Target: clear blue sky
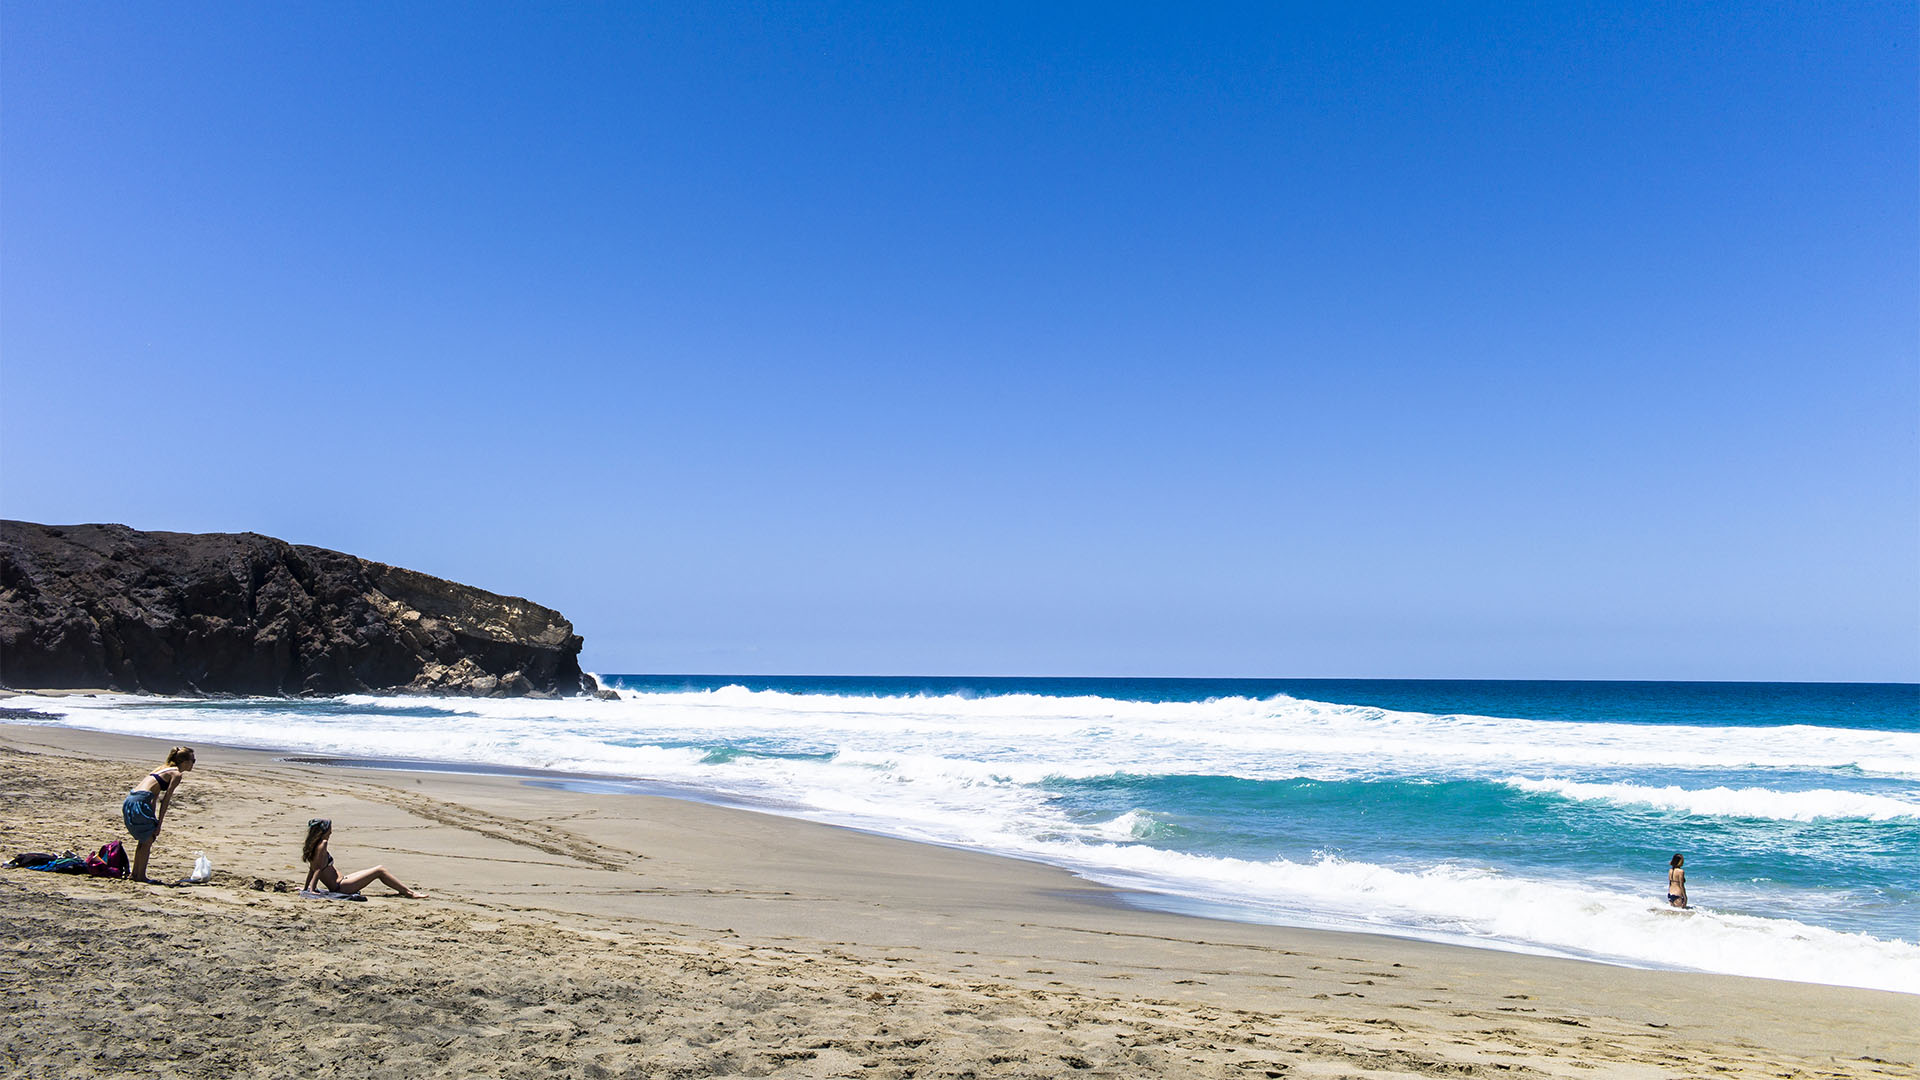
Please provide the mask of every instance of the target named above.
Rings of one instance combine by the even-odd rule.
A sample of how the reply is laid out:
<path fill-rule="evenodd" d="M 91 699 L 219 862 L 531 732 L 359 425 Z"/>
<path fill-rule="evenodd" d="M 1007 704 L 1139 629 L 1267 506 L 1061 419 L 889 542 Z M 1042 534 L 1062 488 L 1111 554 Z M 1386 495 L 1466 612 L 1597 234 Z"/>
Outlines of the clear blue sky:
<path fill-rule="evenodd" d="M 1179 5 L 544 5 L 7 5 L 0 9 L 0 515 L 190 531 L 264 531 L 530 597 L 572 617 L 597 671 L 1920 680 L 1920 41 L 1913 3 L 1833 5 L 1253 5 L 1196 15 Z"/>

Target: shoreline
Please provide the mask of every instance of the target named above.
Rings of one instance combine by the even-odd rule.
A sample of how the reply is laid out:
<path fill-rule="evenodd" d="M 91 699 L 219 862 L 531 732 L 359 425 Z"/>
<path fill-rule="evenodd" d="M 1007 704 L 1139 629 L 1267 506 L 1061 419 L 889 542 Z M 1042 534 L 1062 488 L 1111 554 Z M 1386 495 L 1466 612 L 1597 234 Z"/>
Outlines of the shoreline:
<path fill-rule="evenodd" d="M 269 752 L 206 746 L 154 852 L 154 876 L 173 877 L 204 849 L 217 869 L 212 887 L 167 889 L 14 870 L 0 871 L 0 903 L 7 911 L 0 993 L 36 987 L 48 1002 L 0 1043 L 1 1060 L 52 1062 L 56 1036 L 124 1013 L 98 999 L 119 968 L 84 962 L 52 974 L 26 959 L 53 939 L 103 924 L 162 949 L 181 935 L 222 934 L 234 943 L 194 977 L 218 983 L 226 1011 L 270 1025 L 277 1009 L 309 1007 L 277 997 L 284 973 L 351 967 L 365 980 L 450 978 L 487 992 L 433 1012 L 434 1022 L 571 987 L 536 1020 L 494 1016 L 472 1038 L 536 1043 L 569 1060 L 612 1069 L 642 1047 L 705 1072 L 744 1071 L 754 1061 L 787 1075 L 840 1075 L 882 1055 L 883 1075 L 965 1067 L 980 1075 L 1042 1075 L 1078 1060 L 1104 1075 L 1243 1075 L 1256 1059 L 1306 1075 L 1359 1069 L 1434 1075 L 1519 1070 L 1535 1075 L 1662 1075 L 1685 1062 L 1732 1075 L 1779 1075 L 1785 1063 L 1831 1075 L 1881 1076 L 1915 1068 L 1920 997 L 1885 991 L 1625 967 L 1383 936 L 1226 921 L 1139 908 L 1059 867 L 655 794 L 610 796 L 540 786 L 519 778 L 296 763 Z M 162 741 L 51 725 L 0 723 L 8 814 L 0 816 L 0 845 L 15 851 L 120 838 L 117 794 L 166 750 Z M 331 816 L 343 864 L 383 863 L 434 900 L 328 904 L 273 891 L 302 877 L 297 848 L 307 816 Z M 459 1058 L 452 1047 L 412 1047 L 387 998 L 352 989 L 319 995 L 325 1009 L 360 1015 L 386 1058 L 487 1076 L 493 1056 Z M 641 1031 L 616 1006 L 640 987 L 661 1012 Z M 279 937 L 293 926 L 345 936 L 320 955 Z M 200 1006 L 113 983 L 162 1018 Z M 232 1037 L 218 1043 L 241 1061 L 267 1061 L 274 1042 Z M 724 1058 L 708 1055 L 714 1022 L 731 1032 Z M 847 1031 L 867 1031 L 859 1046 L 805 1047 L 806 1040 L 844 1043 Z M 906 1030 L 920 1043 L 903 1048 L 880 1033 Z M 534 1028 L 566 1023 L 564 1046 Z M 382 957 L 372 968 L 352 954 L 363 948 Z"/>
<path fill-rule="evenodd" d="M 1135 912 L 1156 913 L 1239 925 L 1264 926 L 1430 944 L 1445 947 L 1559 959 L 1628 969 L 1712 975 L 1723 974 L 1702 969 L 1583 955 L 1519 943 L 1483 944 L 1469 940 L 1448 940 L 1416 934 L 1236 917 L 1240 909 L 1229 904 L 1149 889 L 1101 882 L 1068 865 L 1033 856 L 987 850 L 962 844 L 899 837 L 882 830 L 782 813 L 774 802 L 719 798 L 697 788 L 648 779 L 550 769 L 463 762 L 439 762 L 423 759 L 384 759 L 315 754 L 297 750 L 208 744 L 226 750 L 243 750 L 276 755 L 281 762 L 331 768 L 489 776 L 589 795 L 665 798 L 771 816 L 832 829 L 840 829 L 897 842 L 944 849 L 1041 866 L 1064 873 L 1086 889 L 1074 894 L 1079 902 L 1100 904 Z"/>
<path fill-rule="evenodd" d="M 1268 917 L 1259 908 L 1131 883 L 1102 880 L 1072 862 L 930 838 L 898 835 L 882 826 L 836 821 L 809 814 L 809 807 L 767 799 L 719 795 L 694 785 L 616 774 L 468 761 L 339 754 L 288 747 L 207 743 L 225 750 L 269 755 L 287 763 L 327 768 L 497 777 L 589 795 L 664 798 L 767 815 L 824 828 L 845 829 L 871 836 L 1045 867 L 1067 875 L 1078 885 L 1108 892 L 1104 903 L 1136 911 L 1244 925 L 1362 936 L 1513 955 L 1540 957 L 1640 971 L 1663 971 L 1710 976 L 1769 979 L 1771 974 L 1744 974 L 1642 957 L 1583 952 L 1526 942 L 1421 932 L 1410 928 L 1365 926 L 1330 917 L 1316 921 L 1312 915 Z M 85 696 L 132 701 L 147 699 L 188 702 L 208 699 L 179 695 L 131 695 L 113 691 L 80 689 L 18 691 L 0 688 L 0 727 L 8 724 L 8 698 Z M 1780 981 L 1902 993 L 1880 985 L 1784 979 Z M 82 732 L 96 729 L 67 726 L 63 717 L 47 716 L 54 726 Z"/>

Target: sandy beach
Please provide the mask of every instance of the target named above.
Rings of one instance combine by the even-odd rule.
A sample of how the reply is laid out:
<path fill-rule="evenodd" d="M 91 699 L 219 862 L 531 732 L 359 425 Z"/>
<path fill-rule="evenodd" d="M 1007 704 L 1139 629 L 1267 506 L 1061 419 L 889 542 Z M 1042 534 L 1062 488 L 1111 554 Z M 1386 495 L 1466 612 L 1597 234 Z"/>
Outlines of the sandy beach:
<path fill-rule="evenodd" d="M 535 779 L 290 763 L 271 753 L 199 746 L 199 761 L 155 847 L 152 876 L 181 879 L 202 850 L 217 870 L 210 886 L 165 888 L 20 870 L 0 871 L 0 990 L 11 1019 L 0 1037 L 2 1071 L 27 1077 L 383 1075 L 1022 1077 L 1055 1076 L 1915 1076 L 1920 1064 L 1920 996 L 1621 967 L 1376 937 L 1241 924 L 1136 910 L 1120 895 L 1053 868 L 676 799 L 577 791 Z M 167 748 L 156 741 L 18 723 L 0 727 L 0 852 L 89 850 L 123 835 L 120 796 Z M 372 886 L 365 903 L 300 899 L 300 839 L 310 816 L 335 820 L 334 850 L 346 871 L 380 862 L 433 898 L 409 902 Z"/>

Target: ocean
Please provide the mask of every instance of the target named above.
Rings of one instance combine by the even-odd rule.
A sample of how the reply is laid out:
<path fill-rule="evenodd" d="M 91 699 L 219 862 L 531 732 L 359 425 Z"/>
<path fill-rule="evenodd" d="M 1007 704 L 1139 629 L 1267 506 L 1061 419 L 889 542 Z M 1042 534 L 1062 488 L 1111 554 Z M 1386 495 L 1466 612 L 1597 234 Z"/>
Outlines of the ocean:
<path fill-rule="evenodd" d="M 35 700 L 64 725 L 202 743 L 275 749 L 327 757 L 438 763 L 446 767 L 552 770 L 527 782 L 674 794 L 1058 865 L 1121 889 L 1145 906 L 1245 921 L 1360 931 L 1629 964 L 1920 992 L 1920 685 L 1837 684 L 672 676 L 602 676 L 621 701 L 376 698 L 203 700 L 109 697 Z M 1693 912 L 1665 907 L 1668 858 L 1684 852 Z"/>

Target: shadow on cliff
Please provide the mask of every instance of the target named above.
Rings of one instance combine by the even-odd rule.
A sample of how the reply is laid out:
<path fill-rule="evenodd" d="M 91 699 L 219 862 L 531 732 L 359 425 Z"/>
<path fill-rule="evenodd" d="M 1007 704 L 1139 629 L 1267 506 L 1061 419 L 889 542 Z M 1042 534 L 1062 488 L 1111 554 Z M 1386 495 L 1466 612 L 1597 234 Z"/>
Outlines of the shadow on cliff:
<path fill-rule="evenodd" d="M 559 696 L 595 692 L 595 682 L 578 667 L 582 640 L 560 613 L 542 605 L 352 556 L 255 534 L 193 534 L 138 531 L 118 524 L 54 526 L 0 520 L 0 685 L 17 689 L 90 688 L 171 694 L 320 695 L 366 692 L 407 692 L 483 696 Z"/>

